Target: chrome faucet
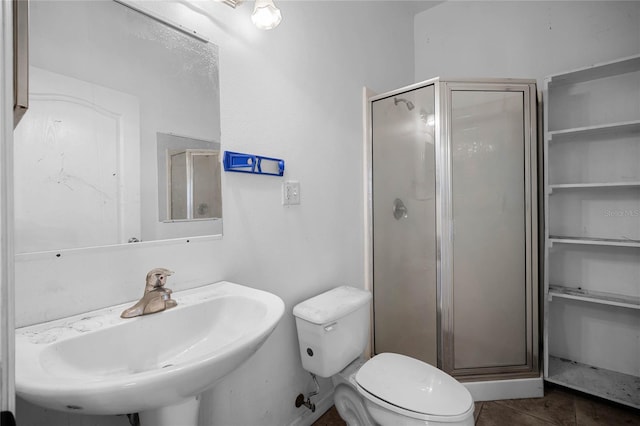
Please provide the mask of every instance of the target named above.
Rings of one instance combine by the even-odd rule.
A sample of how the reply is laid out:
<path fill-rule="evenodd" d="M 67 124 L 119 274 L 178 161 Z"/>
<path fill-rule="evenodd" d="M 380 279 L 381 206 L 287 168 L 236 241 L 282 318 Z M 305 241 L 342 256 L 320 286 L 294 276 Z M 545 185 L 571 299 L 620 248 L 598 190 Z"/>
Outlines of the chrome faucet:
<path fill-rule="evenodd" d="M 121 315 L 122 318 L 129 318 L 159 312 L 176 306 L 177 302 L 171 298 L 172 290 L 164 287 L 168 276 L 172 276 L 173 272 L 164 268 L 156 268 L 148 272 L 146 279 L 146 283 L 143 297 L 133 306 L 123 311 Z"/>

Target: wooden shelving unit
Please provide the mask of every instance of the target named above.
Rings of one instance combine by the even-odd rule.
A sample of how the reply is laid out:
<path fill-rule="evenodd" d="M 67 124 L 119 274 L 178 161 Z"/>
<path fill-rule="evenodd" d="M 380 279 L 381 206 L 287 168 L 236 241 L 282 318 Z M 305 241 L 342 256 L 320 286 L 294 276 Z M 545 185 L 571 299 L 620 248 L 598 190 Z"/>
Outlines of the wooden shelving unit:
<path fill-rule="evenodd" d="M 632 296 L 628 296 L 611 293 L 585 290 L 561 285 L 549 285 L 549 289 L 548 294 L 551 302 L 553 297 L 557 297 L 577 300 L 594 303 L 623 307 L 631 309 L 640 309 L 640 297 Z"/>
<path fill-rule="evenodd" d="M 548 360 L 549 373 L 545 380 L 581 391 L 587 391 L 591 394 L 623 404 L 635 407 L 640 406 L 640 394 L 637 390 L 640 386 L 640 377 L 593 366 L 566 359 L 550 356 Z"/>
<path fill-rule="evenodd" d="M 550 140 L 559 140 L 563 138 L 578 137 L 583 137 L 590 134 L 622 133 L 637 133 L 640 127 L 640 121 L 636 120 L 623 122 L 606 124 L 565 129 L 547 132 Z"/>
<path fill-rule="evenodd" d="M 640 241 L 634 240 L 626 240 L 583 237 L 568 237 L 550 236 L 547 241 L 552 245 L 556 243 L 571 244 L 596 245 L 603 246 L 633 247 L 640 247 Z"/>
<path fill-rule="evenodd" d="M 549 189 L 553 192 L 555 190 L 569 189 L 592 188 L 614 188 L 618 187 L 623 188 L 629 188 L 636 187 L 640 188 L 640 182 L 600 182 L 598 183 L 590 183 L 568 184 L 559 184 L 549 185 Z"/>
<path fill-rule="evenodd" d="M 547 77 L 545 81 L 544 97 L 545 131 L 544 185 L 545 201 L 544 340 L 544 370 L 545 380 L 640 409 L 640 348 L 637 341 L 637 331 L 640 327 L 640 55 Z"/>

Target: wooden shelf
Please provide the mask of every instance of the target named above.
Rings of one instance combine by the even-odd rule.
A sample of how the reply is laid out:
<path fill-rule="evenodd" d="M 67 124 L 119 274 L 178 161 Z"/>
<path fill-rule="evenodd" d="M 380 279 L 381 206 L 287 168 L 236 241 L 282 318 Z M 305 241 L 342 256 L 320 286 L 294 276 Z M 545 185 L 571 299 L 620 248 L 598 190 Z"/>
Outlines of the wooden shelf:
<path fill-rule="evenodd" d="M 590 291 L 581 289 L 555 285 L 549 285 L 548 297 L 550 301 L 554 297 L 570 299 L 599 304 L 622 307 L 633 309 L 640 309 L 640 297 L 629 296 L 603 292 Z"/>
<path fill-rule="evenodd" d="M 548 77 L 548 87 L 578 83 L 633 72 L 640 71 L 640 56 L 633 56 L 624 59 L 603 63 Z"/>
<path fill-rule="evenodd" d="M 605 398 L 635 408 L 640 408 L 640 377 L 621 373 L 564 359 L 550 355 L 548 362 L 548 376 L 545 380 L 577 390 Z"/>
<path fill-rule="evenodd" d="M 636 120 L 632 121 L 629 121 L 599 125 L 589 126 L 550 131 L 546 134 L 549 141 L 557 141 L 582 138 L 595 135 L 604 134 L 627 134 L 640 133 L 640 120 Z"/>
<path fill-rule="evenodd" d="M 634 220 L 640 193 L 640 180 L 634 160 L 640 145 L 640 115 L 638 111 L 638 83 L 640 79 L 640 55 L 629 57 L 545 77 L 544 198 L 545 219 L 543 356 L 545 380 L 632 407 L 640 409 L 640 375 L 638 370 L 637 319 L 640 314 L 640 295 L 634 281 L 640 242 Z M 604 207 L 623 207 L 625 212 L 619 220 L 607 222 L 608 214 L 597 212 Z M 593 365 L 582 364 L 574 360 L 589 360 Z M 585 227 L 571 221 L 585 220 Z M 559 358 L 552 354 L 560 354 L 573 360 Z M 632 295 L 623 295 L 614 291 L 622 291 Z M 586 233 L 599 237 L 584 237 Z M 559 281 L 549 282 L 555 276 Z M 596 321 L 599 327 L 591 326 Z"/>
<path fill-rule="evenodd" d="M 635 182 L 612 182 L 590 183 L 561 184 L 556 184 L 548 185 L 549 193 L 551 193 L 555 190 L 572 189 L 583 189 L 614 188 L 632 188 L 636 187 L 640 188 L 640 180 Z"/>
<path fill-rule="evenodd" d="M 605 246 L 632 247 L 640 247 L 640 240 L 621 240 L 615 239 L 593 238 L 575 237 L 571 237 L 549 236 L 548 242 L 552 244 L 558 243 L 569 244 L 598 245 Z"/>

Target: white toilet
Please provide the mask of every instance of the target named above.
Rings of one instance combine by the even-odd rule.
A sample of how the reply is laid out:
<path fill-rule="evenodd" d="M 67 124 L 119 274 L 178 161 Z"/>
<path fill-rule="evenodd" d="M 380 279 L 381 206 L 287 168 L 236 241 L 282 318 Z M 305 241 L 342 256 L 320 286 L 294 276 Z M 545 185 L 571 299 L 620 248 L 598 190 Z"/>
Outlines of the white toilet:
<path fill-rule="evenodd" d="M 452 377 L 427 363 L 402 355 L 390 353 L 382 353 L 365 362 L 361 359 L 369 337 L 370 310 L 371 292 L 347 286 L 341 286 L 300 303 L 294 307 L 301 356 L 304 369 L 320 377 L 331 377 L 335 386 L 334 403 L 341 417 L 351 426 L 364 426 L 380 424 L 384 426 L 443 425 L 473 425 L 474 402 L 467 389 Z"/>

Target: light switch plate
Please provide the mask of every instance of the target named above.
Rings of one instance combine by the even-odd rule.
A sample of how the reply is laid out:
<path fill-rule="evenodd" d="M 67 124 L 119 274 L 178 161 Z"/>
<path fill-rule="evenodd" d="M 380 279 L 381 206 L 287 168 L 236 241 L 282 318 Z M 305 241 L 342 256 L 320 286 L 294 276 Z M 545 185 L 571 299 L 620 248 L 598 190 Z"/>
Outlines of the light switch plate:
<path fill-rule="evenodd" d="M 298 181 L 284 181 L 282 188 L 282 205 L 295 205 L 300 204 L 300 185 Z"/>

